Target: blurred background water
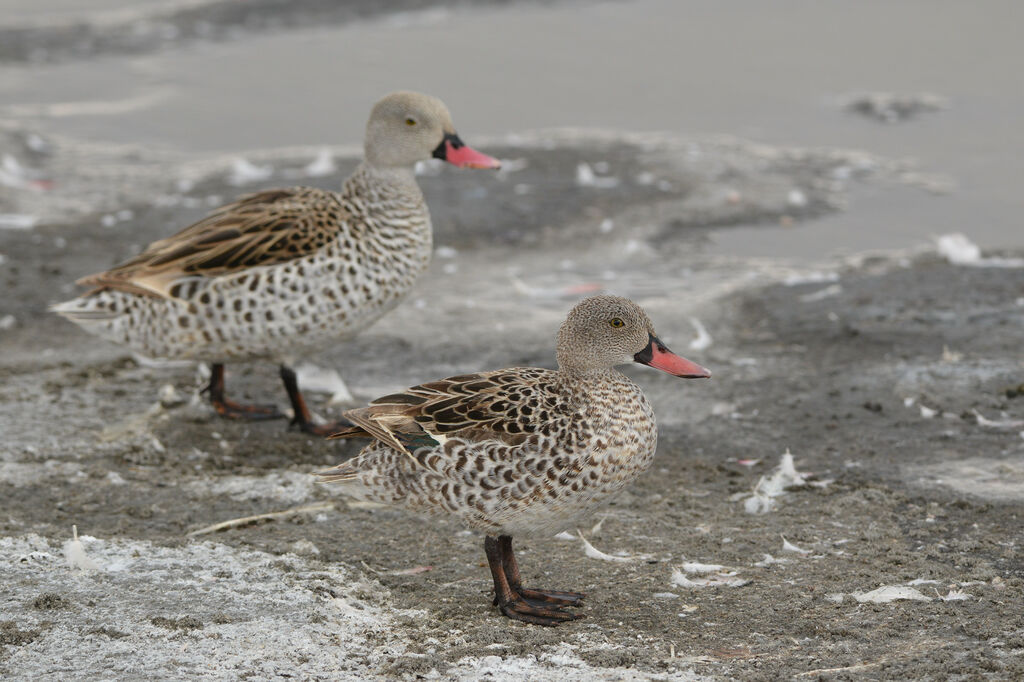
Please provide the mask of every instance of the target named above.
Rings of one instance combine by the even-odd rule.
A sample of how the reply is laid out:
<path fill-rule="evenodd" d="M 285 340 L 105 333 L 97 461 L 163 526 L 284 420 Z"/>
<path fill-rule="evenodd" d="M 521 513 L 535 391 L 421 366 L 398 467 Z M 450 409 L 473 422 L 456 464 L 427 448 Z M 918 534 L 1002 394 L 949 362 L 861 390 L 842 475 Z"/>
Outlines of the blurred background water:
<path fill-rule="evenodd" d="M 80 55 L 55 60 L 45 49 L 0 63 L 0 118 L 88 140 L 138 144 L 204 154 L 303 144 L 360 143 L 368 107 L 385 92 L 406 87 L 436 94 L 449 104 L 465 139 L 549 127 L 592 127 L 630 131 L 667 131 L 687 135 L 727 134 L 778 145 L 860 148 L 882 157 L 915 159 L 923 171 L 949 177 L 953 190 L 941 196 L 880 186 L 862 187 L 851 197 L 857 211 L 835 214 L 795 227 L 757 225 L 717 231 L 706 248 L 730 254 L 815 257 L 835 252 L 908 247 L 947 232 L 963 232 L 984 247 L 1024 246 L 1019 183 L 1024 174 L 1024 93 L 1019 72 L 1024 56 L 1019 34 L 1024 12 L 1017 0 L 824 3 L 811 0 L 752 2 L 701 0 L 637 0 L 618 2 L 515 2 L 473 7 L 427 2 L 381 3 L 374 18 L 287 27 L 290 11 L 310 11 L 328 3 L 266 4 L 268 20 L 260 31 L 230 26 L 214 40 L 179 40 L 173 22 L 162 29 L 160 49 L 110 50 L 77 46 Z M 44 33 L 83 24 L 143 33 L 155 13 L 170 16 L 202 3 L 171 0 L 76 2 L 1 0 L 0 36 L 29 27 Z M 886 122 L 845 111 L 841 103 L 848 94 L 874 91 L 934 94 L 949 106 L 904 120 Z M 388 5 L 425 9 L 387 13 Z"/>

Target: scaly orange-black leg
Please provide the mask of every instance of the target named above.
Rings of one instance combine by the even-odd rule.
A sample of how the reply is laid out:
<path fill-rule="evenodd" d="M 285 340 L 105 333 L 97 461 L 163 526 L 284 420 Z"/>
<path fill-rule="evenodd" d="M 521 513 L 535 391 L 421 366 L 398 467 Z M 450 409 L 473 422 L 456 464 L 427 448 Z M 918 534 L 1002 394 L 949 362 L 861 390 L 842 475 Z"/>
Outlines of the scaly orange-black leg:
<path fill-rule="evenodd" d="M 494 583 L 495 603 L 505 616 L 516 620 L 541 625 L 550 626 L 584 617 L 581 615 L 573 614 L 549 604 L 566 602 L 553 602 L 543 603 L 539 600 L 528 599 L 512 587 L 506 572 L 506 566 L 515 566 L 515 574 L 518 575 L 518 568 L 513 557 L 510 561 L 506 556 L 511 556 L 511 536 L 502 536 L 498 538 L 486 536 L 484 546 Z M 577 593 L 556 592 L 552 595 L 576 595 Z M 530 590 L 539 595 L 549 594 L 544 592 Z M 576 601 L 583 597 L 580 594 Z"/>
<path fill-rule="evenodd" d="M 299 389 L 295 371 L 284 365 L 280 365 L 280 375 L 283 382 L 294 413 L 291 424 L 298 427 L 304 432 L 322 437 L 326 437 L 353 425 L 348 420 L 342 419 L 326 424 L 315 424 L 312 420 L 311 414 Z"/>
<path fill-rule="evenodd" d="M 283 418 L 285 415 L 272 405 L 257 405 L 236 403 L 227 399 L 225 392 L 224 365 L 219 363 L 211 365 L 211 375 L 209 383 L 204 391 L 209 393 L 211 404 L 220 417 L 233 419 L 260 420 Z"/>
<path fill-rule="evenodd" d="M 562 606 L 568 606 L 577 605 L 585 598 L 585 594 L 571 591 L 541 590 L 523 587 L 517 562 L 512 547 L 512 537 L 507 535 L 498 537 L 499 549 L 502 553 L 504 572 L 511 589 L 529 602 L 537 604 L 550 604 Z"/>

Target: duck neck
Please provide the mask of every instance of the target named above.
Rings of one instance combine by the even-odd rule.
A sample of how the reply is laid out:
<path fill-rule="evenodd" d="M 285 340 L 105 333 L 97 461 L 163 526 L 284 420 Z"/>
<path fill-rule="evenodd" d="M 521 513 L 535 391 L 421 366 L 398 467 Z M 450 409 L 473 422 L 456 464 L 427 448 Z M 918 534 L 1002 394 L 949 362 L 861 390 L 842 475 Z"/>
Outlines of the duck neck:
<path fill-rule="evenodd" d="M 569 404 L 575 409 L 580 410 L 594 419 L 604 419 L 608 414 L 610 405 L 614 405 L 626 398 L 624 391 L 624 383 L 630 382 L 627 377 L 613 368 L 598 368 L 590 369 L 576 368 L 571 367 L 560 367 L 558 383 L 560 391 Z"/>
<path fill-rule="evenodd" d="M 353 174 L 350 179 L 360 178 L 363 184 L 373 187 L 384 189 L 386 193 L 403 194 L 419 198 L 423 196 L 416 180 L 413 167 L 397 166 L 379 166 L 363 161 Z"/>
<path fill-rule="evenodd" d="M 614 368 L 608 367 L 597 368 L 579 367 L 571 365 L 560 365 L 559 370 L 559 376 L 566 385 L 571 386 L 581 386 L 593 383 L 602 383 L 623 378 L 622 374 Z"/>

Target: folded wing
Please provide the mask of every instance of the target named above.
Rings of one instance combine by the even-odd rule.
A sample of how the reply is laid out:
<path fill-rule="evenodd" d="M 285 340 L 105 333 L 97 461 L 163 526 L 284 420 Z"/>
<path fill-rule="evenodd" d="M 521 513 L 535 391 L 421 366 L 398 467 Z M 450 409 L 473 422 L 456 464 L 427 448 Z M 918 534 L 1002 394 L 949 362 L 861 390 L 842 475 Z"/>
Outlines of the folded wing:
<path fill-rule="evenodd" d="M 544 424 L 556 418 L 564 408 L 560 410 L 551 380 L 555 374 L 549 370 L 514 368 L 490 372 L 457 376 L 412 387 L 402 392 L 379 398 L 366 407 L 348 411 L 343 415 L 355 425 L 335 434 L 331 438 L 367 437 L 376 439 L 399 451 L 409 454 L 417 448 L 443 445 L 446 440 L 454 437 L 469 441 L 497 440 L 512 445 L 520 444 L 543 429 Z"/>
<path fill-rule="evenodd" d="M 339 223 L 345 219 L 345 211 L 334 193 L 313 188 L 274 189 L 248 195 L 215 211 L 205 218 L 169 238 L 152 243 L 143 253 L 110 270 L 80 279 L 77 284 L 99 288 L 108 288 L 168 298 L 174 296 L 174 283 L 189 277 L 215 277 L 253 267 L 278 264 L 309 255 L 323 247 L 336 235 Z"/>

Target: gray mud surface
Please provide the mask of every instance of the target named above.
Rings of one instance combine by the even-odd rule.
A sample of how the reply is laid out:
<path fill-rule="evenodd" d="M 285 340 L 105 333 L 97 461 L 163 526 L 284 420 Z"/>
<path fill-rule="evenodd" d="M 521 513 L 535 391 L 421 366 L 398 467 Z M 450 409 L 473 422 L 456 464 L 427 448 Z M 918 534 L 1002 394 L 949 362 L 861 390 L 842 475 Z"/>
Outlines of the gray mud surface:
<path fill-rule="evenodd" d="M 1015 88 L 1020 4 L 846 3 L 573 2 L 120 0 L 9 1 L 0 23 L 0 349 L 0 679 L 804 680 L 1011 680 L 1024 678 L 1024 244 L 1020 238 L 1021 93 Z M 501 173 L 466 172 L 428 163 L 419 172 L 435 226 L 436 260 L 409 299 L 361 336 L 308 359 L 343 376 L 359 403 L 421 381 L 508 365 L 552 366 L 555 330 L 575 300 L 604 289 L 644 305 L 669 347 L 714 371 L 710 382 L 683 381 L 640 367 L 624 368 L 646 391 L 658 416 L 660 444 L 653 468 L 586 526 L 558 537 L 516 538 L 527 585 L 587 592 L 583 620 L 549 629 L 508 621 L 493 609 L 481 538 L 448 521 L 346 503 L 310 474 L 354 454 L 359 444 L 314 440 L 277 423 L 220 421 L 204 401 L 202 368 L 151 365 L 45 311 L 78 292 L 73 280 L 117 263 L 242 193 L 284 184 L 336 187 L 357 162 L 356 147 L 323 147 L 324 142 L 357 142 L 370 101 L 399 86 L 443 95 L 468 143 L 505 161 Z M 243 401 L 286 403 L 274 366 L 228 365 L 228 394 Z M 980 255 L 936 248 L 935 236 L 962 231 L 988 249 Z M 784 495 L 766 494 L 788 449 L 796 466 Z M 310 392 L 311 406 L 326 418 L 347 407 Z M 856 110 L 891 126 L 843 112 L 846 92 L 867 101 Z M 326 149 L 337 168 L 310 172 Z"/>
<path fill-rule="evenodd" d="M 528 584 L 586 591 L 585 620 L 550 629 L 509 622 L 492 609 L 481 539 L 445 519 L 419 519 L 396 510 L 348 507 L 309 474 L 356 452 L 354 444 L 315 441 L 277 422 L 249 424 L 218 420 L 197 393 L 203 382 L 194 368 L 152 369 L 45 312 L 45 305 L 70 295 L 72 279 L 115 263 L 237 192 L 220 169 L 202 178 L 159 207 L 139 201 L 130 220 L 104 222 L 101 215 L 0 234 L 4 291 L 0 319 L 11 315 L 0 362 L 1 500 L 0 674 L 12 677 L 228 677 L 522 679 L 862 678 L 1011 679 L 1024 675 L 1020 551 L 1024 497 L 1024 391 L 1020 341 L 1024 327 L 1024 269 L 953 266 L 929 250 L 824 263 L 814 268 L 701 255 L 708 230 L 735 222 L 801 220 L 842 208 L 849 182 L 896 182 L 898 168 L 851 152 L 782 150 L 723 140 L 644 141 L 632 136 L 551 136 L 547 143 L 486 147 L 520 169 L 500 176 L 429 170 L 421 177 L 444 250 L 412 299 L 365 334 L 314 359 L 321 366 L 338 368 L 360 401 L 418 381 L 476 369 L 524 364 L 551 366 L 556 325 L 582 292 L 604 289 L 633 297 L 647 308 L 669 346 L 714 370 L 710 382 L 684 382 L 638 368 L 625 369 L 644 386 L 659 416 L 660 446 L 654 467 L 582 532 L 597 548 L 624 561 L 591 558 L 577 538 L 521 538 L 517 544 Z M 744 502 L 788 447 L 811 482 L 788 491 L 768 514 L 748 514 Z M 284 401 L 273 367 L 229 366 L 229 389 L 240 399 Z M 672 582 L 684 562 L 719 564 L 743 586 L 694 587 Z M 853 595 L 920 580 L 919 600 L 861 604 Z M 61 550 L 75 523 L 97 571 L 68 569 Z M 307 509 L 192 538 L 186 534 L 215 522 L 295 508 Z M 602 168 L 619 183 L 596 186 L 576 179 L 581 162 Z M 694 317 L 714 339 L 708 348 L 691 350 Z M 352 166 L 343 159 L 335 175 L 305 181 L 333 187 Z M 281 173 L 309 160 L 280 158 Z M 718 192 L 724 176 L 738 196 Z M 314 399 L 322 415 L 340 409 Z M 792 189 L 807 199 L 792 206 Z"/>

